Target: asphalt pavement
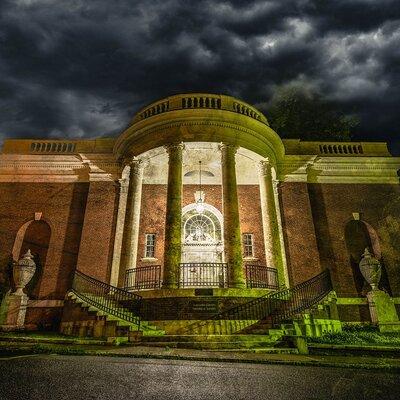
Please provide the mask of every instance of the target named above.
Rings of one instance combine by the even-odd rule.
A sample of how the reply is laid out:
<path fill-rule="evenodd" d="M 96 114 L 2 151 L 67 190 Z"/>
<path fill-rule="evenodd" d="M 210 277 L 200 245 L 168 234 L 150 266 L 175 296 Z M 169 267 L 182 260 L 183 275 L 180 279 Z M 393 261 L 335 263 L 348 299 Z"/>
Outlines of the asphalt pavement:
<path fill-rule="evenodd" d="M 212 400 L 225 399 L 275 399 L 306 400 L 341 399 L 383 399 L 388 400 L 400 398 L 400 374 L 396 372 L 347 368 L 305 366 L 253 364 L 131 358 L 90 356 L 32 355 L 0 359 L 0 400 L 28 400 L 133 399 L 155 399 L 159 400 L 180 399 Z"/>

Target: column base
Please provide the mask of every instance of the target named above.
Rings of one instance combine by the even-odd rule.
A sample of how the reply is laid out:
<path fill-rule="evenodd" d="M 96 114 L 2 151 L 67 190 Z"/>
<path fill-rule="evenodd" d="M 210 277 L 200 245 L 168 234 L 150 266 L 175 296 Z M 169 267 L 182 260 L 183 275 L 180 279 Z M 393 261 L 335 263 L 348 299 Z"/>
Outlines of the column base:
<path fill-rule="evenodd" d="M 247 287 L 245 283 L 241 282 L 236 282 L 229 284 L 228 287 L 231 288 L 246 289 Z"/>
<path fill-rule="evenodd" d="M 165 284 L 163 283 L 161 287 L 163 289 L 179 289 L 179 285 L 178 284 L 170 283 L 165 283 Z"/>

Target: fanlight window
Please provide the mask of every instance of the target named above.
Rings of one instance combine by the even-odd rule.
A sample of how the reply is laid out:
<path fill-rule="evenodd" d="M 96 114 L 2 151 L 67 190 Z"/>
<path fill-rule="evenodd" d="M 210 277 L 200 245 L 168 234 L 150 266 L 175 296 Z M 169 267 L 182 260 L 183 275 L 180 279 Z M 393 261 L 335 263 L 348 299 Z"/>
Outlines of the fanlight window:
<path fill-rule="evenodd" d="M 203 214 L 195 214 L 189 218 L 186 222 L 185 227 L 185 243 L 214 243 L 216 240 L 216 231 L 214 223 L 209 217 Z"/>

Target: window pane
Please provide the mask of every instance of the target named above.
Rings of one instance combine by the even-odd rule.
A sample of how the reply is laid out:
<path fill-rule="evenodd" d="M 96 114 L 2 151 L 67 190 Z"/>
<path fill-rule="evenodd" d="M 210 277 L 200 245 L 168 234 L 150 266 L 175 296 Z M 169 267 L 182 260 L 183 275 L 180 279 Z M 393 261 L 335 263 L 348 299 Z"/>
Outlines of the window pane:
<path fill-rule="evenodd" d="M 245 257 L 252 257 L 254 256 L 253 239 L 253 234 L 252 234 L 247 233 L 243 234 L 244 256 Z"/>
<path fill-rule="evenodd" d="M 155 254 L 155 234 L 146 234 L 145 256 L 145 257 L 150 258 L 154 258 Z"/>

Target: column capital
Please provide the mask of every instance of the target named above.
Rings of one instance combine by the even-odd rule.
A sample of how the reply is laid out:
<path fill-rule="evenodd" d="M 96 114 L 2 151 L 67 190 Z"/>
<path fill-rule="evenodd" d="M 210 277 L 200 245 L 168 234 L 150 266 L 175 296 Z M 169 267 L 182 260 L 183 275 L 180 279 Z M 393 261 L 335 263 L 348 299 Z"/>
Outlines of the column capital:
<path fill-rule="evenodd" d="M 131 166 L 129 167 L 135 166 L 139 166 L 144 164 L 143 160 L 139 158 L 135 157 L 127 157 L 123 159 L 123 165 L 126 166 Z"/>
<path fill-rule="evenodd" d="M 164 146 L 168 154 L 176 150 L 183 150 L 185 147 L 183 143 L 181 142 L 179 143 L 169 143 L 165 145 Z"/>
<path fill-rule="evenodd" d="M 138 176 L 140 176 L 143 174 L 144 166 L 145 163 L 140 159 L 139 159 L 136 158 L 132 159 L 126 164 L 130 166 L 130 175 L 131 179 L 134 175 Z"/>
<path fill-rule="evenodd" d="M 119 180 L 118 178 L 118 183 L 120 190 L 121 193 L 127 193 L 129 184 L 129 181 L 125 178 L 120 178 Z"/>
<path fill-rule="evenodd" d="M 230 149 L 236 153 L 239 147 L 238 145 L 224 142 L 221 142 L 218 147 L 218 148 L 221 152 L 226 149 Z"/>
<path fill-rule="evenodd" d="M 258 162 L 258 169 L 260 176 L 262 176 L 271 175 L 272 165 L 269 159 L 265 159 Z"/>

